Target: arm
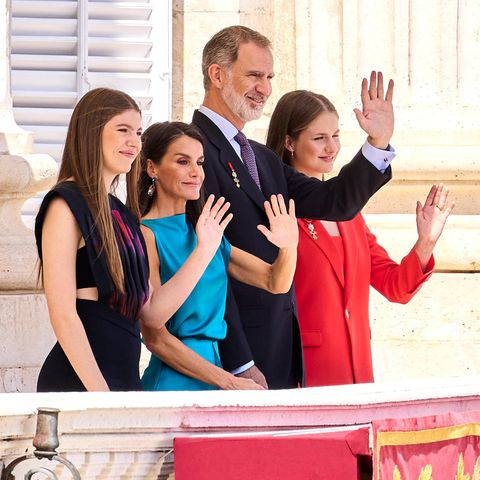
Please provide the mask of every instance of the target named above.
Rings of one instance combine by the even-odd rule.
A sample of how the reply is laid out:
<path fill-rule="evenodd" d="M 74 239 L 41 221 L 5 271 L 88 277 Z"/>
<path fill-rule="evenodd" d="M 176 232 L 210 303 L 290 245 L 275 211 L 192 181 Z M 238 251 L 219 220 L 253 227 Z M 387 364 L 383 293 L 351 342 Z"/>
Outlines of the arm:
<path fill-rule="evenodd" d="M 423 206 L 417 201 L 417 223 L 418 239 L 411 251 L 404 257 L 399 265 L 392 260 L 384 249 L 377 244 L 375 236 L 366 229 L 370 247 L 372 272 L 371 271 L 371 285 L 389 300 L 400 303 L 406 303 L 413 297 L 420 287 L 433 273 L 434 261 L 432 256 L 434 247 L 443 230 L 447 218 L 453 208 L 454 204 L 447 205 L 448 190 L 442 186 L 433 185 Z"/>
<path fill-rule="evenodd" d="M 77 249 L 81 238 L 81 233 L 74 217 L 65 201 L 60 198 L 54 198 L 48 208 L 42 230 L 43 274 L 44 286 L 51 323 L 57 339 L 78 376 L 88 391 L 109 391 L 108 386 L 99 368 L 94 356 L 84 328 L 76 310 L 76 294 L 75 265 Z"/>
<path fill-rule="evenodd" d="M 296 263 L 298 236 L 298 231 L 293 200 L 290 200 L 288 213 L 282 195 L 272 195 L 270 202 L 265 202 L 265 209 L 270 225 L 270 230 L 261 224 L 257 227 L 266 237 L 269 241 L 279 247 L 279 253 L 274 263 L 270 265 L 254 255 L 232 246 L 230 261 L 228 268 L 228 273 L 237 280 L 273 293 L 284 293 L 288 292 L 292 284 Z"/>
<path fill-rule="evenodd" d="M 292 169 L 285 167 L 290 197 L 296 201 L 297 214 L 299 218 L 311 218 L 335 221 L 343 221 L 352 219 L 363 207 L 371 196 L 391 178 L 391 169 L 389 165 L 391 154 L 385 154 L 380 150 L 376 150 L 380 157 L 380 162 L 370 158 L 366 159 L 360 150 L 352 161 L 343 167 L 337 176 L 325 182 L 306 178 Z M 393 96 L 393 83 L 390 79 L 386 93 L 384 90 L 382 73 L 371 72 L 370 83 L 363 78 L 361 89 L 362 110 L 354 109 L 359 125 L 367 134 L 367 139 L 371 146 L 380 149 L 386 149 L 393 133 L 394 119 L 392 102 Z"/>
<path fill-rule="evenodd" d="M 416 219 L 418 239 L 414 246 L 414 250 L 417 255 L 423 271 L 425 270 L 430 259 L 433 253 L 433 250 L 444 228 L 447 219 L 454 207 L 454 201 L 447 205 L 448 195 L 448 188 L 441 184 L 432 186 L 423 206 L 417 200 L 416 213 Z"/>
<path fill-rule="evenodd" d="M 179 339 L 174 336 L 164 327 L 160 328 L 148 328 L 142 323 L 142 334 L 147 348 L 165 363 L 182 374 L 199 380 L 203 382 L 225 390 L 263 389 L 263 387 L 251 380 L 235 376 L 209 362 L 182 343 Z"/>
<path fill-rule="evenodd" d="M 196 227 L 197 239 L 197 246 L 176 274 L 162 286 L 160 279 L 160 263 L 153 233 L 147 227 L 141 226 L 144 235 L 149 259 L 150 275 L 150 280 L 153 290 L 150 300 L 142 309 L 140 316 L 145 326 L 161 328 L 178 309 L 190 294 L 204 272 L 219 246 L 225 228 L 233 216 L 229 214 L 223 219 L 230 204 L 224 201 L 223 196 L 213 205 L 214 198 L 211 194 L 205 205 Z"/>

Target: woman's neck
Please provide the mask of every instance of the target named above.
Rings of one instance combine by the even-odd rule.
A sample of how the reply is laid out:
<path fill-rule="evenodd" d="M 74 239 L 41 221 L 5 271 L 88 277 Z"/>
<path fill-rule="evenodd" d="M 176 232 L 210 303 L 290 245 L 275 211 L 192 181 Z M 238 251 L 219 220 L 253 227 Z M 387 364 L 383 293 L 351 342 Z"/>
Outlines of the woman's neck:
<path fill-rule="evenodd" d="M 158 218 L 162 218 L 182 214 L 184 214 L 186 209 L 186 201 L 183 199 L 172 199 L 168 197 L 157 195 L 156 194 L 155 198 L 149 211 L 143 218 L 149 219 Z"/>
<path fill-rule="evenodd" d="M 108 175 L 104 174 L 103 177 L 103 179 L 105 187 L 107 194 L 111 192 L 112 185 L 116 177 L 115 175 Z"/>

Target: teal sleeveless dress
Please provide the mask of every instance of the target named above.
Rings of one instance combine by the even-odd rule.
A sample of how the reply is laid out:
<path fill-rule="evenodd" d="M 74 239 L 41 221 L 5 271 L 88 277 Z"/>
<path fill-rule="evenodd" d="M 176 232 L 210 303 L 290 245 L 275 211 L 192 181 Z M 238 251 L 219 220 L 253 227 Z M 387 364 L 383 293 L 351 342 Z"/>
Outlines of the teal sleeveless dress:
<path fill-rule="evenodd" d="M 231 247 L 228 241 L 223 237 L 221 244 L 196 286 L 181 306 L 166 324 L 167 330 L 200 356 L 219 367 L 222 368 L 218 350 L 218 341 L 224 339 L 226 334 L 226 323 L 224 318 L 227 288 L 227 267 L 229 262 Z M 196 232 L 184 213 L 174 216 L 155 219 L 146 219 L 141 222 L 154 233 L 160 263 L 160 278 L 163 285 L 181 268 L 197 244 Z M 151 358 L 142 378 L 142 387 L 146 390 L 160 391 L 171 390 L 203 390 L 216 389 L 216 387 L 184 375 L 166 365 L 152 353 Z"/>

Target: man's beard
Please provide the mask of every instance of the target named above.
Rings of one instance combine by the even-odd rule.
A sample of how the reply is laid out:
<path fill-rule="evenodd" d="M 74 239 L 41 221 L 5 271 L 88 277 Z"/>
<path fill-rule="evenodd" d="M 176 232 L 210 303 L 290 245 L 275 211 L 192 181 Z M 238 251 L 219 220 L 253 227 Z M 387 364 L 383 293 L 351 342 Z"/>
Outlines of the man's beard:
<path fill-rule="evenodd" d="M 263 112 L 264 105 L 256 107 L 251 107 L 249 104 L 249 100 L 244 96 L 237 94 L 234 89 L 230 78 L 228 78 L 223 89 L 221 94 L 224 101 L 231 111 L 235 115 L 244 122 L 248 122 L 260 118 Z M 266 98 L 262 96 L 262 100 L 266 100 Z"/>

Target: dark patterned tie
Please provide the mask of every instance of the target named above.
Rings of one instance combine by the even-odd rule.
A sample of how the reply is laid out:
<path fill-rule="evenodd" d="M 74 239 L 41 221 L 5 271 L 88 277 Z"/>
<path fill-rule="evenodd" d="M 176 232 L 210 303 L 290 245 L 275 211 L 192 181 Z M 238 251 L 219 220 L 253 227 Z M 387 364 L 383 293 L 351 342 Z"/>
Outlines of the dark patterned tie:
<path fill-rule="evenodd" d="M 242 160 L 246 166 L 249 173 L 259 189 L 261 189 L 259 177 L 256 163 L 255 159 L 255 155 L 251 146 L 248 140 L 244 134 L 240 130 L 234 138 L 240 146 Z"/>

